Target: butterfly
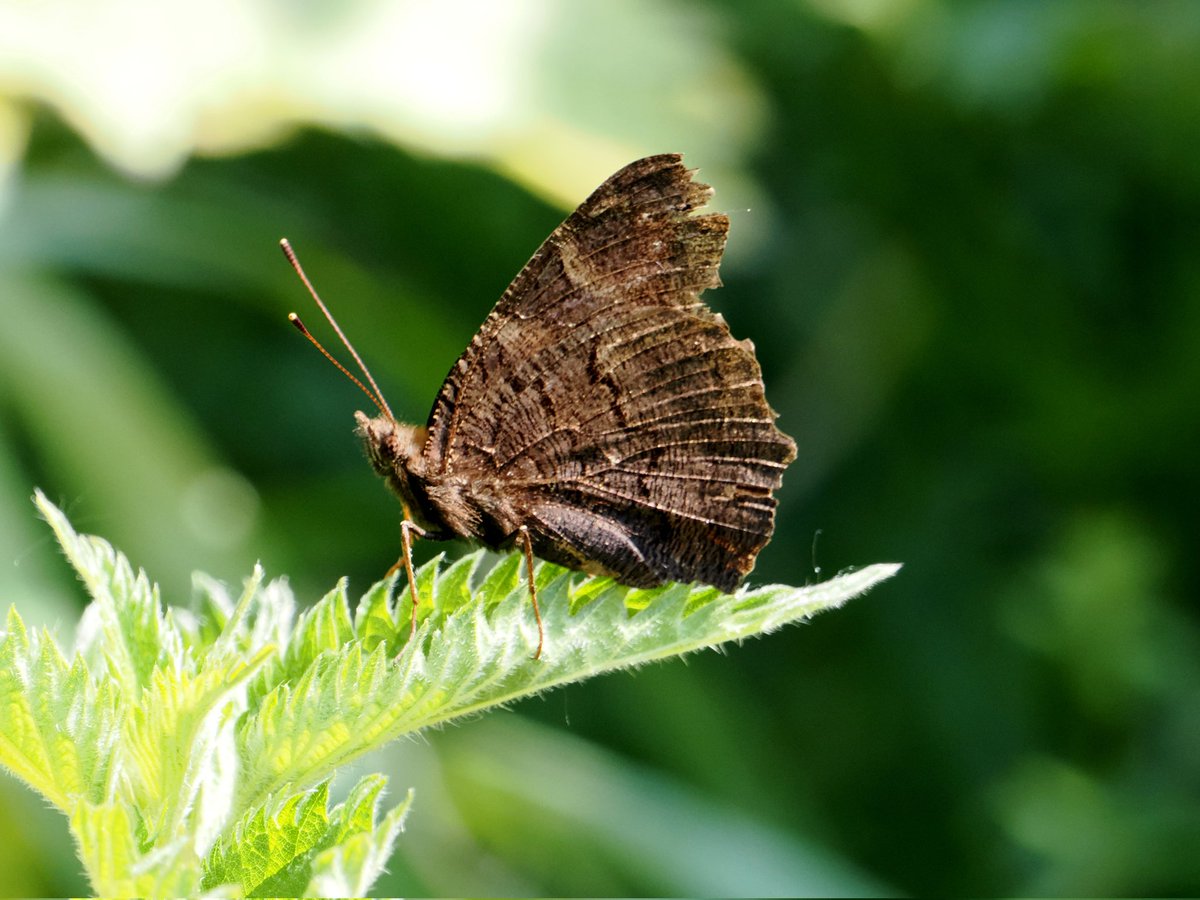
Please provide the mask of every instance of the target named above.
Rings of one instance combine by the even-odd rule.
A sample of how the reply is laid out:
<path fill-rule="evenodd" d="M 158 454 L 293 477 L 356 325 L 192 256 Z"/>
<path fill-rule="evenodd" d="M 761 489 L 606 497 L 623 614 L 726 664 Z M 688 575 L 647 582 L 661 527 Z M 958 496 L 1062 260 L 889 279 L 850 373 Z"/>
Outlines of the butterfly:
<path fill-rule="evenodd" d="M 354 413 L 369 462 L 401 502 L 402 555 L 414 606 L 412 628 L 419 602 L 411 559 L 412 539 L 470 539 L 497 549 L 516 547 L 524 553 L 538 636 L 535 659 L 541 656 L 545 639 L 533 576 L 534 556 L 639 588 L 671 582 L 702 582 L 730 592 L 750 571 L 774 530 L 775 492 L 796 452 L 795 442 L 777 428 L 751 342 L 734 340 L 723 318 L 702 303 L 701 292 L 720 285 L 718 269 L 730 225 L 726 215 L 697 212 L 713 194 L 710 186 L 695 181 L 677 153 L 637 159 L 608 178 L 548 237 L 506 290 L 445 379 L 424 426 L 397 422 L 367 369 L 307 280 L 285 240 L 284 250 L 371 385 L 369 390 L 326 352 L 293 313 L 291 321 L 370 396 L 379 414 Z"/>

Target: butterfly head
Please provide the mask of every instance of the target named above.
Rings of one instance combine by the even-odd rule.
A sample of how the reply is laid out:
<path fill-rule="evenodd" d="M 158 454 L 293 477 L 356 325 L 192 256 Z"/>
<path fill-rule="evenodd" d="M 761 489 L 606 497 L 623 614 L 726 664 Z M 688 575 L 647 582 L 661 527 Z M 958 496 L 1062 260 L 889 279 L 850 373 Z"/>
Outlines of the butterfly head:
<path fill-rule="evenodd" d="M 419 466 L 427 429 L 397 422 L 386 414 L 372 418 L 362 411 L 356 411 L 355 416 L 357 425 L 356 433 L 363 442 L 369 459 L 380 476 L 388 477 L 397 467 L 409 470 Z"/>
<path fill-rule="evenodd" d="M 357 425 L 356 432 L 362 441 L 369 460 L 378 474 L 385 479 L 408 509 L 418 505 L 414 496 L 412 482 L 423 470 L 422 454 L 427 432 L 425 426 L 413 426 L 400 423 L 386 413 L 372 418 L 359 410 L 355 415 Z"/>

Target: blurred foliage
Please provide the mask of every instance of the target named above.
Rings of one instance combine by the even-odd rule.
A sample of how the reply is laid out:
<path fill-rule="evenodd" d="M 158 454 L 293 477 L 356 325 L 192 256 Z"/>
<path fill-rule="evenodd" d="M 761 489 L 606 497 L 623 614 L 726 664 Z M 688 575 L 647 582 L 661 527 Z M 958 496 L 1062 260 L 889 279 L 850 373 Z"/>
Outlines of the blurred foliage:
<path fill-rule="evenodd" d="M 187 603 L 192 568 L 232 580 L 258 559 L 313 600 L 345 573 L 361 589 L 388 567 L 398 551 L 398 508 L 369 470 L 349 431 L 361 397 L 286 326 L 285 313 L 308 302 L 274 245 L 287 234 L 400 414 L 422 420 L 445 373 L 511 277 L 568 208 L 620 164 L 648 152 L 684 151 L 734 220 L 723 288 L 709 299 L 759 349 L 771 401 L 802 450 L 785 481 L 777 537 L 761 558 L 755 581 L 803 582 L 811 572 L 892 559 L 907 563 L 899 579 L 840 614 L 734 651 L 601 680 L 519 706 L 515 738 L 478 723 L 395 752 L 393 783 L 418 789 L 386 893 L 682 893 L 696 886 L 669 873 L 724 864 L 732 894 L 743 856 L 685 832 L 691 822 L 775 849 L 796 893 L 1194 894 L 1200 890 L 1200 691 L 1196 535 L 1200 433 L 1200 5 L 1181 3 L 882 0 L 587 4 L 515 3 L 489 45 L 458 2 L 462 30 L 422 32 L 456 64 L 475 45 L 522 71 L 505 82 L 503 113 L 466 135 L 450 96 L 436 118 L 358 106 L 332 115 L 357 82 L 368 99 L 383 95 L 374 70 L 317 54 L 348 32 L 331 5 L 306 4 L 274 40 L 292 51 L 242 76 L 270 124 L 221 141 L 179 139 L 143 170 L 95 136 L 108 108 L 48 89 L 34 52 L 0 41 L 0 159 L 9 158 L 0 231 L 0 589 L 28 620 L 54 621 L 82 599 L 27 500 L 35 484 L 163 579 L 168 601 Z M 0 779 L 0 892 L 51 895 L 82 890 L 62 829 Z M 640 786 L 639 807 L 613 802 L 606 823 L 577 823 L 542 808 L 577 790 Z M 652 868 L 612 836 L 639 828 L 662 864 Z M 577 761 L 580 784 L 568 785 L 538 755 Z M 91 71 L 104 72 L 105 43 L 90 41 Z M 357 13 L 416 5 L 360 2 Z M 407 84 L 412 98 L 445 73 Z"/>

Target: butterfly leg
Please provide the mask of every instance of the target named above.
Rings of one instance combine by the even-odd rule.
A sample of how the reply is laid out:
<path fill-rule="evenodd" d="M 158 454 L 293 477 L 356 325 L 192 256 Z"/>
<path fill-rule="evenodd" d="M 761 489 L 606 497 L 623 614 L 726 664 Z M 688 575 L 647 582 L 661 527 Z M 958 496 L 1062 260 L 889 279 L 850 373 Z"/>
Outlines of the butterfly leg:
<path fill-rule="evenodd" d="M 544 644 L 544 630 L 537 599 L 534 569 L 534 562 L 530 535 L 527 527 L 523 525 L 518 530 L 518 537 L 524 551 L 530 596 L 538 629 L 538 643 L 536 651 L 532 658 L 536 660 L 540 658 Z"/>
<path fill-rule="evenodd" d="M 420 601 L 415 580 L 415 575 L 412 560 L 412 550 L 413 536 L 424 537 L 426 533 L 424 529 L 414 523 L 406 516 L 401 523 L 402 558 L 392 565 L 385 577 L 389 577 L 399 568 L 403 565 L 409 585 L 412 604 L 412 613 L 410 623 L 410 642 L 415 636 L 417 617 L 417 612 Z"/>

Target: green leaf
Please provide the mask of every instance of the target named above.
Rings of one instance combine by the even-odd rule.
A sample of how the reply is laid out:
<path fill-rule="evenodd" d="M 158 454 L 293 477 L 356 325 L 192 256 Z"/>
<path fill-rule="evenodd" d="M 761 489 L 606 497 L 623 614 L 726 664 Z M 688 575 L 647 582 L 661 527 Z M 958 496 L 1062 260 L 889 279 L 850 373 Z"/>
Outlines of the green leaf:
<path fill-rule="evenodd" d="M 522 559 L 513 553 L 483 575 L 469 605 L 458 604 L 464 569 L 478 574 L 485 552 L 480 550 L 439 574 L 440 559 L 420 568 L 417 583 L 432 588 L 432 604 L 413 641 L 404 643 L 394 661 L 386 641 L 379 641 L 382 587 L 375 586 L 360 605 L 355 628 L 369 627 L 375 643 L 369 652 L 358 636 L 316 657 L 301 677 L 278 684 L 246 718 L 239 734 L 239 752 L 245 772 L 240 803 L 252 806 L 270 795 L 314 783 L 323 773 L 399 736 L 585 677 L 760 634 L 838 606 L 896 572 L 898 565 L 874 565 L 807 588 L 768 586 L 727 595 L 707 586 L 672 585 L 637 592 L 606 579 L 589 578 L 546 563 L 536 566 L 546 635 L 546 650 L 539 660 L 532 659 L 538 632 L 526 588 L 519 576 Z M 391 630 L 403 642 L 407 637 L 407 591 L 398 592 Z M 344 595 L 337 591 L 320 602 L 345 604 Z M 442 589 L 452 592 L 443 605 Z M 573 602 L 582 593 L 587 603 Z"/>
<path fill-rule="evenodd" d="M 193 893 L 363 895 L 370 889 L 396 841 L 409 800 L 378 817 L 382 775 L 363 778 L 340 805 L 328 809 L 328 782 L 341 766 L 401 735 L 595 674 L 752 636 L 834 607 L 896 572 L 897 566 L 873 566 L 802 590 L 778 585 L 726 594 L 705 586 L 669 585 L 653 590 L 635 590 L 543 563 L 535 568 L 546 639 L 542 658 L 531 658 L 539 636 L 520 554 L 498 558 L 481 550 L 448 565 L 439 557 L 417 570 L 416 634 L 409 591 L 393 578 L 377 583 L 352 609 L 343 582 L 300 616 L 284 580 L 267 581 L 256 566 L 236 601 L 214 581 L 197 575 L 201 614 L 164 609 L 156 587 L 105 541 L 75 533 L 62 513 L 38 493 L 36 501 L 92 596 L 76 654 L 68 660 L 48 633 L 29 633 L 14 609 L 0 638 L 0 763 L 65 811 L 95 893 L 114 895 L 188 895 Z"/>
<path fill-rule="evenodd" d="M 122 730 L 129 798 L 143 814 L 150 836 L 165 839 L 193 828 L 200 837 L 199 851 L 216 836 L 219 825 L 188 824 L 186 817 L 200 814 L 221 824 L 234 795 L 236 759 L 233 754 L 234 712 L 245 705 L 233 694 L 238 685 L 252 669 L 242 669 L 241 676 L 213 669 L 198 674 L 155 672 L 152 685 L 142 692 L 141 701 L 128 709 Z"/>
<path fill-rule="evenodd" d="M 291 795 L 279 803 L 267 803 L 248 814 L 228 838 L 215 847 L 207 860 L 203 882 L 207 890 L 234 884 L 250 896 L 359 896 L 366 893 L 390 854 L 412 795 L 376 823 L 377 800 L 387 781 L 381 776 L 367 776 L 358 782 L 345 802 L 327 811 L 329 782 L 325 781 L 313 789 Z"/>
<path fill-rule="evenodd" d="M 182 654 L 183 640 L 171 617 L 164 614 L 158 592 L 141 570 L 135 574 L 128 560 L 100 538 L 78 535 L 60 511 L 39 492 L 34 500 L 54 531 L 61 546 L 91 595 L 99 623 L 99 632 L 85 634 L 96 639 L 81 648 L 85 653 L 91 650 L 102 656 L 112 676 L 129 692 L 146 686 L 154 669 L 161 665 L 180 665 Z"/>
<path fill-rule="evenodd" d="M 186 839 L 177 839 L 172 842 L 146 847 L 142 826 L 125 804 L 114 802 L 96 805 L 85 803 L 78 805 L 70 818 L 71 828 L 96 895 L 116 897 L 174 897 L 195 895 L 200 879 L 200 866 Z"/>
<path fill-rule="evenodd" d="M 28 634 L 15 607 L 8 612 L 5 631 L 0 636 L 0 763 L 64 811 L 83 798 L 97 803 L 107 795 L 112 772 L 113 750 L 119 729 L 116 687 L 108 680 L 96 683 L 89 677 L 85 663 L 78 657 L 69 665 L 50 633 Z"/>
<path fill-rule="evenodd" d="M 383 870 L 402 827 L 412 800 L 411 789 L 403 803 L 393 808 L 378 824 L 374 823 L 374 794 L 357 788 L 345 805 L 353 814 L 345 818 L 359 826 L 354 830 L 343 829 L 345 835 L 340 842 L 319 855 L 314 862 L 310 881 L 303 892 L 304 896 L 326 897 L 359 896 L 366 894 Z M 369 780 L 364 778 L 359 787 Z"/>
<path fill-rule="evenodd" d="M 346 584 L 344 580 L 292 623 L 291 617 L 280 623 L 280 642 L 283 652 L 273 654 L 249 688 L 250 702 L 255 705 L 274 685 L 295 681 L 304 675 L 322 653 L 339 648 L 355 638 L 355 626 L 349 611 L 345 592 Z M 286 606 L 291 610 L 295 605 L 289 590 L 283 584 L 274 584 L 276 592 L 286 598 Z"/>

